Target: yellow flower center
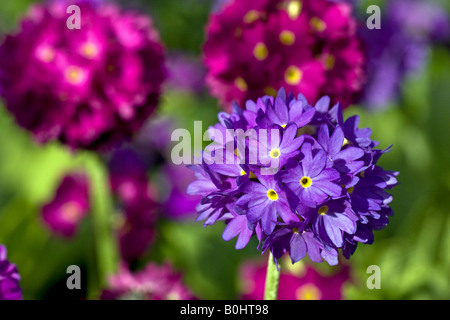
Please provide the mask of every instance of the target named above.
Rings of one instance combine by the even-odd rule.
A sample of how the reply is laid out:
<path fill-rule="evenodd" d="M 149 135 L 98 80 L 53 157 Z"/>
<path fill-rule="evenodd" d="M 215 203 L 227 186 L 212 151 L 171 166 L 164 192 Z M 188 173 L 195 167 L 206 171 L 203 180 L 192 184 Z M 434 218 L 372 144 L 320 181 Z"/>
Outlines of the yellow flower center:
<path fill-rule="evenodd" d="M 279 38 L 281 43 L 288 46 L 292 45 L 295 41 L 295 35 L 292 31 L 286 30 L 285 30 L 280 33 Z"/>
<path fill-rule="evenodd" d="M 300 179 L 300 183 L 303 188 L 307 188 L 311 186 L 312 185 L 312 181 L 310 177 L 305 176 Z"/>
<path fill-rule="evenodd" d="M 66 79 L 72 84 L 79 84 L 83 79 L 83 72 L 81 68 L 75 66 L 71 66 L 66 69 L 65 74 Z"/>
<path fill-rule="evenodd" d="M 326 206 L 321 206 L 323 207 L 319 208 L 318 213 L 320 215 L 325 215 L 328 211 L 329 210 L 328 206 L 324 205 Z"/>
<path fill-rule="evenodd" d="M 320 300 L 321 296 L 321 292 L 319 288 L 313 284 L 309 283 L 299 287 L 296 291 L 296 298 L 299 300 Z"/>
<path fill-rule="evenodd" d="M 253 54 L 254 56 L 257 60 L 262 61 L 266 59 L 268 55 L 268 51 L 267 47 L 264 43 L 260 42 L 256 44 L 255 48 L 254 46 Z"/>
<path fill-rule="evenodd" d="M 40 50 L 39 51 L 38 55 L 41 60 L 47 63 L 51 62 L 54 59 L 55 55 L 55 51 L 50 47 L 45 47 Z"/>
<path fill-rule="evenodd" d="M 297 19 L 301 12 L 302 8 L 302 3 L 299 1 L 290 1 L 290 2 L 287 7 L 287 12 L 289 17 L 293 20 Z"/>
<path fill-rule="evenodd" d="M 342 147 L 343 147 L 349 144 L 350 143 L 345 137 L 343 143 Z"/>
<path fill-rule="evenodd" d="M 317 17 L 313 17 L 312 19 L 311 17 L 310 24 L 312 29 L 318 32 L 323 32 L 326 28 L 326 24 L 324 21 Z"/>
<path fill-rule="evenodd" d="M 79 221 L 82 215 L 82 213 L 81 209 L 77 203 L 73 202 L 69 202 L 65 204 L 64 204 L 61 209 L 61 214 L 64 219 L 68 222 L 75 223 Z"/>
<path fill-rule="evenodd" d="M 277 90 L 272 87 L 268 86 L 264 88 L 264 93 L 269 96 L 276 96 L 277 94 Z"/>
<path fill-rule="evenodd" d="M 291 85 L 295 85 L 299 84 L 302 79 L 303 74 L 301 70 L 297 67 L 295 66 L 291 66 L 287 68 L 285 72 L 285 80 L 287 84 Z"/>
<path fill-rule="evenodd" d="M 245 14 L 243 21 L 244 19 L 244 22 L 249 24 L 259 19 L 260 15 L 261 14 L 257 11 L 255 10 L 251 10 Z"/>
<path fill-rule="evenodd" d="M 87 58 L 91 59 L 95 57 L 98 53 L 98 49 L 96 45 L 92 43 L 86 43 L 82 46 L 81 50 L 82 54 Z"/>
<path fill-rule="evenodd" d="M 329 54 L 325 57 L 324 65 L 326 70 L 330 70 L 334 68 L 335 62 L 335 57 L 333 55 Z"/>
<path fill-rule="evenodd" d="M 275 159 L 278 158 L 281 154 L 280 150 L 278 149 L 272 149 L 270 152 L 269 156 Z"/>
<path fill-rule="evenodd" d="M 278 200 L 278 195 L 275 190 L 271 189 L 270 188 L 267 192 L 267 196 L 271 201 L 275 201 Z"/>
<path fill-rule="evenodd" d="M 249 179 L 255 179 L 257 178 L 255 174 L 252 172 L 250 172 L 249 175 Z M 241 170 L 240 175 L 242 176 L 247 175 L 247 172 L 245 170 Z"/>
<path fill-rule="evenodd" d="M 237 77 L 235 80 L 235 84 L 238 89 L 244 92 L 248 90 L 248 86 L 245 80 L 241 77 Z"/>
<path fill-rule="evenodd" d="M 347 189 L 347 191 L 350 195 L 354 190 L 354 187 L 351 187 Z"/>

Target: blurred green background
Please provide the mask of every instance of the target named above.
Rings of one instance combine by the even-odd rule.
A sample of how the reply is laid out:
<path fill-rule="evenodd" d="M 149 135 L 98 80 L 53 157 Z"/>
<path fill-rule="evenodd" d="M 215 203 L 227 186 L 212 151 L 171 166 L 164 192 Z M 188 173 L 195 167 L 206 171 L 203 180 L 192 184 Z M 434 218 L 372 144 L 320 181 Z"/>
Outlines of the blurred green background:
<path fill-rule="evenodd" d="M 353 282 L 345 287 L 345 299 L 450 299 L 450 89 L 450 53 L 446 47 L 433 47 L 429 63 L 423 71 L 407 79 L 402 87 L 403 99 L 383 111 L 369 112 L 359 107 L 353 107 L 345 111 L 345 117 L 359 113 L 362 127 L 371 126 L 374 140 L 380 141 L 380 149 L 394 144 L 393 151 L 383 156 L 379 162 L 385 169 L 400 171 L 399 184 L 392 192 L 394 199 L 392 206 L 394 213 L 386 230 L 376 232 L 374 245 L 360 245 L 352 259 L 343 262 L 351 266 Z M 81 167 L 86 154 L 73 154 L 56 144 L 43 146 L 35 144 L 29 134 L 17 126 L 4 107 L 0 105 L 0 242 L 7 246 L 9 259 L 17 265 L 22 277 L 21 283 L 25 299 L 68 298 L 83 298 L 95 271 L 89 220 L 85 220 L 76 237 L 70 241 L 53 237 L 40 220 L 40 206 L 52 197 L 60 178 L 67 169 Z M 260 252 L 256 250 L 256 242 L 251 242 L 245 250 L 234 250 L 234 240 L 225 243 L 221 237 L 224 225 L 219 224 L 207 228 L 191 220 L 180 223 L 160 218 L 157 228 L 157 240 L 142 260 L 142 264 L 148 261 L 171 261 L 177 270 L 183 271 L 185 282 L 200 299 L 236 299 L 240 288 L 238 274 L 241 263 L 249 259 L 258 259 Z M 122 1 L 125 7 L 140 8 L 154 18 L 155 24 L 168 51 L 185 51 L 200 58 L 206 23 L 212 0 L 166 0 L 162 1 Z M 178 127 L 193 130 L 193 120 L 202 120 L 204 128 L 216 122 L 217 102 L 205 92 L 197 94 L 169 89 L 164 92 L 158 113 L 173 117 Z M 16 28 L 19 20 L 33 1 L 27 0 L 1 1 L 0 8 L 0 33 L 10 32 Z M 66 268 L 74 263 L 82 267 L 83 290 L 75 292 L 64 290 L 67 277 Z M 381 270 L 381 290 L 369 290 L 366 286 L 366 268 L 371 265 L 378 265 Z M 326 271 L 334 271 L 323 263 L 319 268 Z"/>

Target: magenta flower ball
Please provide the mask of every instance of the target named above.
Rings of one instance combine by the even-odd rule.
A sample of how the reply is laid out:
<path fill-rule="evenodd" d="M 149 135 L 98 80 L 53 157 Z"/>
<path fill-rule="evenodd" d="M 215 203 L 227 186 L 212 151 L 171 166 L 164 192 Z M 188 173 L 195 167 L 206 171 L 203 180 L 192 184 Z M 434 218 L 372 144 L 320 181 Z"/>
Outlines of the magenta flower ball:
<path fill-rule="evenodd" d="M 58 140 L 74 149 L 99 150 L 110 147 L 130 138 L 143 124 L 157 106 L 162 84 L 166 74 L 164 60 L 164 50 L 158 35 L 149 17 L 137 12 L 125 12 L 115 5 L 104 2 L 72 1 L 56 1 L 33 6 L 26 17 L 22 20 L 19 30 L 14 34 L 7 35 L 0 47 L 0 93 L 4 100 L 7 108 L 13 115 L 18 124 L 32 133 L 35 139 L 42 143 L 54 140 Z M 80 11 L 80 29 L 68 29 L 67 20 L 72 16 L 66 12 L 68 5 L 78 4 Z"/>
<path fill-rule="evenodd" d="M 362 88 L 365 76 L 364 70 L 365 60 L 361 44 L 356 34 L 356 21 L 352 15 L 352 5 L 324 0 L 283 1 L 279 0 L 244 1 L 233 0 L 226 4 L 221 11 L 212 14 L 207 27 L 207 38 L 204 48 L 204 61 L 208 70 L 206 81 L 212 94 L 219 99 L 224 108 L 230 112 L 233 100 L 241 105 L 250 99 L 255 100 L 259 97 L 266 95 L 276 96 L 278 89 L 282 87 L 296 95 L 301 93 L 311 102 L 324 95 L 329 95 L 333 103 L 340 102 L 344 107 L 354 102 Z"/>

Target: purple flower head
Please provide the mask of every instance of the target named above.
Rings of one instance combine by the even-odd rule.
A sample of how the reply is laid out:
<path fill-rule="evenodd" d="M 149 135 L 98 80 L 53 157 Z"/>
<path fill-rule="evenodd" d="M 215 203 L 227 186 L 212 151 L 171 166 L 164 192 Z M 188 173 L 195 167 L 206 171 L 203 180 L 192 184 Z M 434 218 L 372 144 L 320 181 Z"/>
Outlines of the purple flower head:
<path fill-rule="evenodd" d="M 167 263 L 160 266 L 154 263 L 149 263 L 143 270 L 133 273 L 129 270 L 127 266 L 122 266 L 118 274 L 110 277 L 108 288 L 102 294 L 102 298 L 106 300 L 125 299 L 164 300 L 194 300 L 195 298 L 190 291 L 184 284 L 182 280 L 182 274 L 173 271 L 172 266 Z"/>
<path fill-rule="evenodd" d="M 338 3 L 326 0 L 278 0 L 248 1 L 230 0 L 223 5 L 217 5 L 218 10 L 211 14 L 207 29 L 207 38 L 203 48 L 205 64 L 207 68 L 206 82 L 212 94 L 219 99 L 225 110 L 230 111 L 234 100 L 243 105 L 245 101 L 267 95 L 275 96 L 279 87 L 283 87 L 297 95 L 301 92 L 310 100 L 316 100 L 322 95 L 329 95 L 334 102 L 341 101 L 346 106 L 352 103 L 360 91 L 365 80 L 364 70 L 365 60 L 363 51 L 356 33 L 356 21 L 353 16 L 351 5 L 344 3 Z"/>
<path fill-rule="evenodd" d="M 57 190 L 53 200 L 42 207 L 42 218 L 47 227 L 49 227 L 56 234 L 69 238 L 74 235 L 82 219 L 87 215 L 90 208 L 88 177 L 83 173 L 79 172 L 75 172 L 66 175 L 62 180 Z"/>
<path fill-rule="evenodd" d="M 6 103 L 6 107 L 14 116 L 18 124 L 32 133 L 36 140 L 43 143 L 53 140 L 58 140 L 74 149 L 104 150 L 131 138 L 153 112 L 158 102 L 161 86 L 165 76 L 163 48 L 150 18 L 139 13 L 122 11 L 116 5 L 105 2 L 89 1 L 52 1 L 33 6 L 26 18 L 22 21 L 20 30 L 16 34 L 8 35 L 0 47 L 0 93 Z M 68 5 L 77 4 L 82 12 L 80 29 L 70 30 L 66 25 L 68 16 L 66 12 Z"/>
<path fill-rule="evenodd" d="M 355 116 L 344 121 L 341 107 L 339 103 L 330 108 L 330 98 L 325 96 L 318 100 L 313 108 L 302 94 L 296 98 L 282 89 L 275 98 L 267 96 L 246 103 L 247 108 L 243 111 L 236 103 L 231 114 L 219 113 L 219 123 L 207 130 L 214 140 L 205 150 L 202 164 L 191 166 L 198 178 L 187 187 L 187 193 L 201 197 L 197 210 L 199 220 L 205 220 L 205 227 L 219 221 L 224 221 L 226 225 L 222 238 L 227 241 L 237 237 L 236 249 L 244 248 L 255 234 L 262 252 L 270 250 L 274 256 L 275 262 L 285 254 L 290 256 L 293 264 L 308 256 L 314 262 L 326 261 L 330 265 L 338 264 L 339 251 L 348 258 L 353 254 L 358 243 L 373 243 L 373 230 L 383 229 L 388 223 L 393 211 L 388 207 L 393 198 L 387 191 L 396 185 L 398 172 L 386 171 L 376 164 L 380 157 L 391 149 L 379 150 L 375 148 L 379 143 L 370 139 L 371 129 L 358 127 L 359 118 Z M 267 163 L 270 158 L 278 160 Z"/>
<path fill-rule="evenodd" d="M 7 251 L 4 245 L 0 245 L 0 300 L 22 300 L 22 291 L 19 285 L 21 278 L 18 272 L 16 265 L 12 264 L 7 258 Z"/>

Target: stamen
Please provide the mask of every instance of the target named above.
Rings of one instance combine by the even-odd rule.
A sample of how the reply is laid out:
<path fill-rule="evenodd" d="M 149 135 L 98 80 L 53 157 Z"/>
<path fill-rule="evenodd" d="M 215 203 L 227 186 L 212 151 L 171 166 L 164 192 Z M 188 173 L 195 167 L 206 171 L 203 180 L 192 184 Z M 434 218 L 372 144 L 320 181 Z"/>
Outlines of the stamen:
<path fill-rule="evenodd" d="M 326 206 L 321 206 L 323 207 L 319 208 L 318 213 L 320 215 L 324 215 L 328 212 L 329 208 L 329 207 L 325 205 Z"/>
<path fill-rule="evenodd" d="M 245 80 L 241 77 L 237 77 L 235 80 L 235 84 L 236 86 L 239 90 L 244 92 L 248 90 L 248 86 Z"/>
<path fill-rule="evenodd" d="M 300 183 L 303 188 L 307 188 L 311 186 L 312 185 L 312 181 L 310 177 L 305 176 L 300 179 Z"/>
<path fill-rule="evenodd" d="M 268 51 L 267 47 L 264 43 L 260 42 L 256 44 L 255 48 L 254 46 L 253 54 L 254 56 L 257 60 L 262 61 L 266 59 L 268 55 Z"/>
<path fill-rule="evenodd" d="M 281 43 L 288 46 L 292 45 L 295 41 L 295 35 L 292 31 L 286 30 L 285 30 L 280 33 L 279 38 Z"/>
<path fill-rule="evenodd" d="M 292 85 L 296 85 L 300 83 L 302 79 L 303 74 L 301 70 L 298 67 L 294 66 L 290 66 L 285 72 L 285 80 L 287 84 Z"/>
<path fill-rule="evenodd" d="M 271 158 L 275 158 L 273 159 L 280 158 L 278 157 L 282 154 L 281 153 L 279 149 L 273 149 L 269 152 L 271 153 L 269 154 Z"/>
<path fill-rule="evenodd" d="M 267 192 L 267 194 L 268 198 L 272 201 L 274 201 L 278 200 L 278 195 L 275 190 L 271 189 L 270 188 Z"/>

